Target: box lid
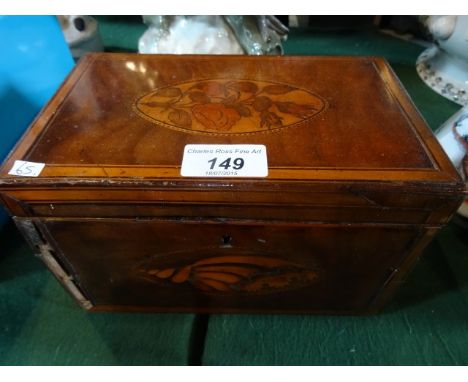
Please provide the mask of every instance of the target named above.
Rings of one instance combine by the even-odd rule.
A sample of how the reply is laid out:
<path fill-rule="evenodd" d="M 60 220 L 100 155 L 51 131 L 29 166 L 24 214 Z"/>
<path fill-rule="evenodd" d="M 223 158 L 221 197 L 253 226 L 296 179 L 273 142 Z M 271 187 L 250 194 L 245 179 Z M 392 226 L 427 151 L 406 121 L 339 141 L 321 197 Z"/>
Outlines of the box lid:
<path fill-rule="evenodd" d="M 353 189 L 379 191 L 396 189 L 400 192 L 462 195 L 464 184 L 385 60 L 377 57 L 312 57 L 192 56 L 113 54 L 90 54 L 82 59 L 54 97 L 36 119 L 2 166 L 0 173 L 0 189 L 17 190 L 16 199 L 27 198 L 22 191 L 30 189 L 55 190 L 59 187 L 76 191 L 68 193 L 68 198 L 90 198 L 77 192 L 81 189 L 107 191 L 141 188 L 170 191 L 163 197 L 173 201 L 236 201 L 245 196 L 245 202 L 291 203 L 284 193 L 294 196 L 301 191 L 331 192 L 352 195 Z M 201 178 L 181 177 L 180 171 L 184 147 L 188 144 L 261 144 L 267 147 L 269 173 L 266 178 Z M 16 160 L 46 163 L 39 177 L 19 177 L 7 174 Z M 134 193 L 134 198 L 153 200 L 162 196 Z M 402 197 L 395 205 L 409 205 L 416 200 Z M 349 199 L 339 197 L 329 203 L 348 204 Z M 309 195 L 300 200 L 304 203 L 313 202 Z M 43 199 L 55 199 L 51 194 L 43 193 Z"/>

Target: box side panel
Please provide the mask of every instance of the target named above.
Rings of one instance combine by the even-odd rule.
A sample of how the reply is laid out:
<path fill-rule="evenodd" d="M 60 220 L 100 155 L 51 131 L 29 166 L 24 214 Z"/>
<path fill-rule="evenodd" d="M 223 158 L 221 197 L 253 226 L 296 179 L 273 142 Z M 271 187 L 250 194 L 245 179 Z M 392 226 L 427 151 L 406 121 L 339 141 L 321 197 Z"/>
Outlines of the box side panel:
<path fill-rule="evenodd" d="M 392 273 L 385 282 L 369 306 L 369 312 L 377 312 L 383 309 L 397 291 L 406 281 L 406 279 L 409 274 L 416 265 L 425 247 L 431 242 L 435 235 L 439 232 L 439 228 L 428 228 L 421 231 L 420 236 L 416 241 L 416 243 L 412 249 L 397 267 L 395 267 Z"/>
<path fill-rule="evenodd" d="M 56 250 L 56 245 L 51 245 L 45 237 L 45 227 L 43 227 L 41 221 L 37 220 L 15 217 L 14 221 L 18 229 L 21 233 L 34 252 L 35 256 L 42 260 L 49 270 L 82 308 L 89 309 L 93 308 L 93 303 L 86 297 L 84 292 L 72 275 L 73 272 L 70 271 L 70 266 L 65 259 L 60 259 Z"/>

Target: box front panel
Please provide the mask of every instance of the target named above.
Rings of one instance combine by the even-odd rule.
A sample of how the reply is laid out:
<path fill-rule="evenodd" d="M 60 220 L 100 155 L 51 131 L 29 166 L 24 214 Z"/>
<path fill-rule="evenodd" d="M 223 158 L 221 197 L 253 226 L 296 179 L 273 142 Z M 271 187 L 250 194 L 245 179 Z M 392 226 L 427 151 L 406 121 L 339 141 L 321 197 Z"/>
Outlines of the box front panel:
<path fill-rule="evenodd" d="M 411 226 L 381 225 L 295 224 L 252 221 L 189 220 L 69 219 L 45 219 L 39 224 L 56 253 L 57 258 L 97 309 L 153 309 L 165 311 L 227 312 L 356 312 L 364 309 L 376 298 L 385 282 L 400 266 L 420 236 L 419 230 Z"/>

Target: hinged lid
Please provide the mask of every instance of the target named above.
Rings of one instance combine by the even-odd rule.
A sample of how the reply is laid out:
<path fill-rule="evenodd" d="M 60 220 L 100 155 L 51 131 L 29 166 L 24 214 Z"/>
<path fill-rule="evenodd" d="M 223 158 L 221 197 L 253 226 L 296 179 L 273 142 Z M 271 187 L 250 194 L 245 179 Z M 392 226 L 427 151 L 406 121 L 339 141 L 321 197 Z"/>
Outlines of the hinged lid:
<path fill-rule="evenodd" d="M 91 54 L 82 59 L 54 97 L 37 118 L 1 168 L 0 189 L 14 191 L 17 200 L 32 200 L 28 190 L 43 190 L 33 200 L 106 200 L 110 194 L 135 200 L 157 200 L 170 202 L 300 204 L 314 203 L 317 198 L 327 200 L 325 204 L 349 205 L 357 198 L 365 201 L 368 195 L 380 195 L 377 202 L 388 206 L 412 207 L 417 201 L 417 193 L 460 196 L 464 187 L 457 173 L 385 60 L 374 57 L 309 57 L 187 56 L 121 54 Z M 180 169 L 184 147 L 188 144 L 259 144 L 267 147 L 269 175 L 265 178 L 181 178 Z M 30 178 L 7 175 L 15 160 L 46 163 L 39 177 Z M 399 198 L 384 196 L 393 190 L 399 193 Z"/>

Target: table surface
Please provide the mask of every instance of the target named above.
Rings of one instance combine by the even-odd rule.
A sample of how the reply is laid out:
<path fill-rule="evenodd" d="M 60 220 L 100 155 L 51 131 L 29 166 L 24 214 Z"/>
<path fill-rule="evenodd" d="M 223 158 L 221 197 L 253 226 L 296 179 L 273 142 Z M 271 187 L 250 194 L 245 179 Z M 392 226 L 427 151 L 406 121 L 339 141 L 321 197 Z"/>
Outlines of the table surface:
<path fill-rule="evenodd" d="M 390 305 L 379 315 L 365 317 L 286 315 L 209 315 L 169 314 L 89 313 L 79 308 L 26 245 L 12 224 L 7 224 L 0 234 L 0 365 L 313 365 L 468 365 L 468 234 L 452 222 L 436 238 L 426 249 L 416 268 Z M 330 31 L 292 30 L 285 45 L 285 54 L 312 55 L 377 55 L 386 57 L 431 127 L 435 129 L 460 107 L 434 93 L 418 78 L 414 63 L 424 47 L 377 32 L 369 27 L 358 30 Z M 146 28 L 139 20 L 117 17 L 98 17 L 104 44 L 109 51 L 135 51 L 138 38 Z"/>

